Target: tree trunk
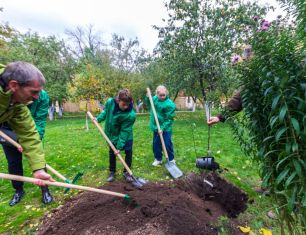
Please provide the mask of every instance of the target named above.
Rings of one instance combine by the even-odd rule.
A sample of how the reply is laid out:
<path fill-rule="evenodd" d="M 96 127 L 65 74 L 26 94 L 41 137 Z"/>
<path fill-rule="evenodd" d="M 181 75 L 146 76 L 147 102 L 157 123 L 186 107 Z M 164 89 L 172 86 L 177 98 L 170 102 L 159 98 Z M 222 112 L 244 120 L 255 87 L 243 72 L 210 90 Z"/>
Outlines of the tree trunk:
<path fill-rule="evenodd" d="M 178 96 L 179 91 L 177 91 L 173 99 L 174 102 Z"/>
<path fill-rule="evenodd" d="M 88 120 L 87 110 L 88 111 L 89 100 L 87 98 L 86 103 L 86 120 L 85 121 L 86 131 L 89 131 Z"/>

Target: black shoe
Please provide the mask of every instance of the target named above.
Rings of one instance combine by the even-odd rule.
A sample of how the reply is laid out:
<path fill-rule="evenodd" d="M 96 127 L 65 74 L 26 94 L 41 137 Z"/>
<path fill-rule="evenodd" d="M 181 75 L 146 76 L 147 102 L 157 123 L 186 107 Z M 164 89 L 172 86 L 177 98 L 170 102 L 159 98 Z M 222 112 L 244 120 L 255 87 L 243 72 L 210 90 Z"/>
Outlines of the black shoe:
<path fill-rule="evenodd" d="M 13 196 L 13 197 L 9 203 L 10 206 L 13 206 L 20 202 L 25 193 L 24 191 L 17 191 Z"/>
<path fill-rule="evenodd" d="M 53 200 L 53 198 L 47 187 L 42 187 L 42 201 L 44 204 L 48 204 L 52 202 Z"/>
<path fill-rule="evenodd" d="M 123 172 L 123 175 L 126 181 L 129 182 L 133 182 L 133 179 L 131 175 L 127 172 Z"/>
<path fill-rule="evenodd" d="M 111 172 L 110 171 L 109 176 L 107 179 L 108 182 L 113 182 L 115 179 L 115 172 Z"/>

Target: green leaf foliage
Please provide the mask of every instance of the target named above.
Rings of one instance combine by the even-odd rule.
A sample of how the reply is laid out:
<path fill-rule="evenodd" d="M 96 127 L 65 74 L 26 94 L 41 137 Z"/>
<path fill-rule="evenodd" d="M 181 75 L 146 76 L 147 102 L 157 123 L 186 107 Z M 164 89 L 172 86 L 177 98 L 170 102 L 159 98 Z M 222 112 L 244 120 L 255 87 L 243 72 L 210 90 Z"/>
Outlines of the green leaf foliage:
<path fill-rule="evenodd" d="M 292 234 L 296 228 L 305 228 L 306 211 L 305 206 L 305 185 L 306 134 L 306 89 L 304 85 L 306 81 L 305 76 L 305 37 L 301 39 L 300 25 L 302 21 L 298 21 L 298 25 L 290 25 L 281 16 L 275 21 L 270 23 L 268 28 L 263 27 L 263 19 L 258 21 L 258 25 L 253 29 L 254 35 L 249 40 L 253 53 L 251 58 L 234 66 L 239 75 L 244 111 L 243 118 L 235 118 L 239 125 L 234 126 L 235 133 L 242 146 L 247 142 L 253 142 L 254 149 L 244 148 L 246 152 L 261 164 L 260 174 L 263 179 L 263 184 L 268 187 L 279 211 L 280 219 L 285 222 Z M 287 7 L 300 15 L 299 9 L 300 5 L 296 6 L 301 1 L 283 1 Z M 245 129 L 249 135 L 244 136 L 240 135 L 238 129 Z M 297 222 L 300 226 L 295 226 Z M 300 232 L 304 229 L 296 231 Z"/>

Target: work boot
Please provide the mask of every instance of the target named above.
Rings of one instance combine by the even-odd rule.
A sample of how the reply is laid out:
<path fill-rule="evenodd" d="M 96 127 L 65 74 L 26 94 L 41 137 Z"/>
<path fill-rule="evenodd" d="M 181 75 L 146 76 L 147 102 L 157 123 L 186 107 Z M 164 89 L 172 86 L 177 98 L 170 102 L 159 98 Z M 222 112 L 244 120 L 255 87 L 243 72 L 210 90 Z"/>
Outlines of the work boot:
<path fill-rule="evenodd" d="M 126 181 L 128 182 L 132 182 L 133 180 L 132 176 L 127 172 L 123 172 L 123 175 Z"/>
<path fill-rule="evenodd" d="M 44 204 L 48 204 L 52 202 L 53 200 L 53 198 L 50 192 L 49 191 L 48 187 L 44 186 L 42 188 L 41 186 L 42 194 L 42 201 Z"/>
<path fill-rule="evenodd" d="M 113 182 L 115 179 L 115 172 L 110 171 L 112 172 L 109 173 L 109 177 L 107 179 L 108 182 Z"/>
<path fill-rule="evenodd" d="M 13 206 L 20 202 L 25 193 L 22 189 L 21 191 L 16 191 L 11 200 L 9 203 L 10 206 Z"/>

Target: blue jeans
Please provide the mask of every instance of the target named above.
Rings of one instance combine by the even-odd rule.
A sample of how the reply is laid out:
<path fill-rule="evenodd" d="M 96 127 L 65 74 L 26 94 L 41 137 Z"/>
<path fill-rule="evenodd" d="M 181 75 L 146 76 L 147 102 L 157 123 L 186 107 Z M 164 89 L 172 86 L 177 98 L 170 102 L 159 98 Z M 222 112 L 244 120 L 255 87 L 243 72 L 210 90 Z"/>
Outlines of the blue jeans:
<path fill-rule="evenodd" d="M 154 132 L 153 135 L 153 151 L 155 159 L 159 160 L 160 162 L 162 159 L 162 146 L 160 138 L 158 132 Z M 172 132 L 163 132 L 163 137 L 168 155 L 170 161 L 174 159 L 174 153 L 172 139 Z"/>

